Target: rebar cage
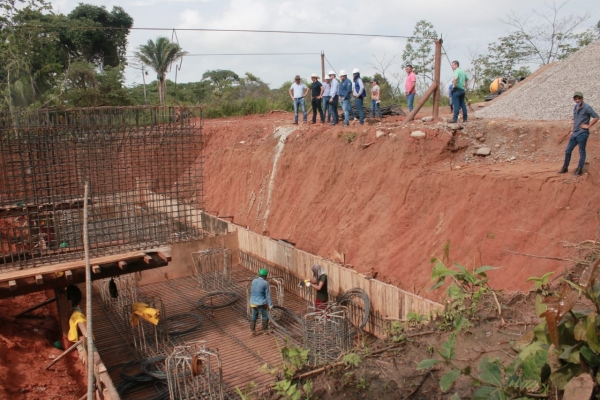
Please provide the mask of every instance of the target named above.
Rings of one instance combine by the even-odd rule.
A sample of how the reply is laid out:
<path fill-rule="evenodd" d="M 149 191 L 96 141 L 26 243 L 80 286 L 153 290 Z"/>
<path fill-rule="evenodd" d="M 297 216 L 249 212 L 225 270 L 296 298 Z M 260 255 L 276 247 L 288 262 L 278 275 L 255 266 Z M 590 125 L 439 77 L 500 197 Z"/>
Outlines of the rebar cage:
<path fill-rule="evenodd" d="M 212 400 L 224 400 L 224 393 L 222 381 L 222 366 L 220 357 L 218 351 L 206 349 L 204 341 L 189 342 L 185 345 L 175 347 L 173 352 L 166 360 L 166 369 L 169 392 L 171 399 L 190 399 L 197 400 L 201 399 Z"/>
<path fill-rule="evenodd" d="M 345 353 L 352 347 L 354 330 L 348 316 L 348 311 L 345 307 L 331 304 L 324 310 L 310 310 L 302 319 L 302 329 L 304 348 L 310 349 L 309 356 L 309 364 L 313 366 L 337 361 L 340 356 Z"/>
<path fill-rule="evenodd" d="M 165 107 L 104 107 L 61 110 L 44 110 L 0 113 L 0 242 L 1 246 L 0 271 L 83 259 L 82 229 L 85 180 L 90 182 L 89 229 L 91 256 L 96 257 L 152 248 L 164 244 L 197 239 L 202 236 L 200 211 L 203 207 L 203 174 L 202 161 L 201 108 Z"/>

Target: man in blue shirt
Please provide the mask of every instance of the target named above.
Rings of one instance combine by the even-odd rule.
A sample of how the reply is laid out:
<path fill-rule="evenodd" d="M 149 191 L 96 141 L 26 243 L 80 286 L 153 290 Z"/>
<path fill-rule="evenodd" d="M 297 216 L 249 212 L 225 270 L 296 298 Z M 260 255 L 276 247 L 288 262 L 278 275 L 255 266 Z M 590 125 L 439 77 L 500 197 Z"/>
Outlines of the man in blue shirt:
<path fill-rule="evenodd" d="M 350 110 L 349 112 L 350 104 L 350 98 L 353 90 L 351 81 L 347 79 L 347 75 L 345 70 L 340 70 L 340 76 L 341 82 L 339 86 L 339 90 L 338 92 L 344 114 L 344 122 L 343 126 L 349 126 L 349 118 Z"/>
<path fill-rule="evenodd" d="M 259 311 L 262 318 L 262 328 L 263 332 L 267 332 L 268 328 L 268 321 L 269 319 L 267 306 L 270 310 L 273 306 L 270 293 L 269 284 L 266 279 L 268 275 L 267 269 L 263 268 L 259 270 L 259 277 L 253 280 L 251 286 L 250 305 L 252 309 L 252 313 L 250 325 L 252 335 L 256 335 L 255 329 Z"/>
<path fill-rule="evenodd" d="M 573 111 L 573 125 L 570 134 L 570 138 L 565 153 L 565 160 L 562 168 L 558 173 L 564 173 L 568 172 L 568 168 L 570 161 L 572 152 L 577 145 L 579 146 L 580 160 L 577 168 L 573 174 L 577 176 L 582 175 L 586 157 L 586 145 L 589 134 L 589 128 L 595 124 L 599 120 L 599 115 L 588 104 L 584 103 L 582 92 L 575 92 L 573 97 L 575 104 Z"/>

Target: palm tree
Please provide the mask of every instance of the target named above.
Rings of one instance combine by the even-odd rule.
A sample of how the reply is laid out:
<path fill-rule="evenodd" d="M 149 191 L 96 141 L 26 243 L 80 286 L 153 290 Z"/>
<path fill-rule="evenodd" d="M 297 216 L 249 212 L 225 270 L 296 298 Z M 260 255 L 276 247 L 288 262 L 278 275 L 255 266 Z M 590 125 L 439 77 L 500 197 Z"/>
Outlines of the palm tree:
<path fill-rule="evenodd" d="M 171 42 L 167 37 L 158 37 L 155 42 L 151 39 L 144 45 L 140 45 L 138 48 L 139 51 L 134 53 L 138 60 L 154 70 L 157 74 L 157 80 L 159 99 L 161 105 L 166 105 L 166 74 L 172 64 L 179 60 L 188 53 L 182 50 L 180 46 L 176 43 Z"/>

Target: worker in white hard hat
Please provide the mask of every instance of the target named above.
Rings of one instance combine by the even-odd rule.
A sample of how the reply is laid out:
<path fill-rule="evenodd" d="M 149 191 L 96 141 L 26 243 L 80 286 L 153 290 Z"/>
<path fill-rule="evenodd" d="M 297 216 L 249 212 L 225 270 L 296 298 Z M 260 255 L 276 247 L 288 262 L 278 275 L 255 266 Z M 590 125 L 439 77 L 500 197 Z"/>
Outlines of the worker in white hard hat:
<path fill-rule="evenodd" d="M 331 98 L 331 78 L 326 74 L 322 83 L 324 91 L 322 97 L 322 106 L 325 122 L 331 123 L 331 114 L 332 113 L 328 112 L 329 106 L 329 102 Z"/>
<path fill-rule="evenodd" d="M 340 77 L 341 81 L 339 87 L 339 95 L 340 101 L 342 105 L 342 109 L 344 113 L 344 126 L 349 126 L 350 103 L 350 99 L 352 95 L 352 83 L 347 78 L 347 74 L 345 70 L 340 70 Z"/>
<path fill-rule="evenodd" d="M 333 71 L 329 71 L 330 83 L 331 88 L 330 93 L 329 108 L 332 119 L 331 125 L 337 125 L 339 121 L 338 113 L 337 108 L 338 108 L 339 94 L 339 83 L 336 77 L 336 73 Z"/>
<path fill-rule="evenodd" d="M 322 106 L 322 101 L 324 89 L 323 84 L 318 80 L 319 76 L 314 72 L 311 76 L 312 83 L 311 86 L 311 103 L 313 111 L 313 114 L 311 123 L 314 124 L 316 123 L 317 112 L 319 112 L 321 123 L 325 122 Z"/>
<path fill-rule="evenodd" d="M 363 101 L 366 96 L 366 92 L 363 81 L 360 76 L 360 72 L 358 68 L 353 69 L 353 95 L 355 99 L 355 105 L 359 118 L 359 124 L 363 126 L 364 122 Z"/>

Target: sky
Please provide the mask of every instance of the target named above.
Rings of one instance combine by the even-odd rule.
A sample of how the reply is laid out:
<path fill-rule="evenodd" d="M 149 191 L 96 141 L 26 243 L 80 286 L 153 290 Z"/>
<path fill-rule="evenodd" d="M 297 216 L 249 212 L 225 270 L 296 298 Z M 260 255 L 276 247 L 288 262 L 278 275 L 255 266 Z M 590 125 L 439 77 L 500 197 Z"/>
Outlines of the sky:
<path fill-rule="evenodd" d="M 376 71 L 373 67 L 377 59 L 395 60 L 388 71 L 403 75 L 402 54 L 406 43 L 406 39 L 286 34 L 201 32 L 176 31 L 185 28 L 200 28 L 303 31 L 354 33 L 411 36 L 416 21 L 424 19 L 432 23 L 437 33 L 442 35 L 449 59 L 462 61 L 461 65 L 467 67 L 470 50 L 487 48 L 487 44 L 510 32 L 509 27 L 501 21 L 508 13 L 527 14 L 534 10 L 543 11 L 550 0 L 463 0 L 459 1 L 437 0 L 352 0 L 331 2 L 312 0 L 292 1 L 275 0 L 52 0 L 54 11 L 67 14 L 80 2 L 106 6 L 109 10 L 115 5 L 123 7 L 134 19 L 134 27 L 168 28 L 164 31 L 132 30 L 129 36 L 128 54 L 132 55 L 138 46 L 161 35 L 177 40 L 182 48 L 190 54 L 239 53 L 315 53 L 310 55 L 277 56 L 186 56 L 177 75 L 177 82 L 199 81 L 206 70 L 229 69 L 240 75 L 251 72 L 275 89 L 298 74 L 307 80 L 311 73 L 321 74 L 320 51 L 326 53 L 326 71 L 346 69 L 349 73 L 357 67 L 363 76 L 372 76 Z M 595 0 L 572 0 L 563 7 L 564 15 L 589 13 L 591 17 L 583 26 L 587 27 L 600 20 L 600 11 Z M 127 85 L 142 83 L 142 72 L 132 66 L 126 69 Z M 442 79 L 450 80 L 451 70 L 448 60 L 444 59 L 442 65 Z M 174 67 L 168 77 L 174 81 L 176 72 Z M 149 81 L 154 79 L 154 73 L 150 72 Z"/>

